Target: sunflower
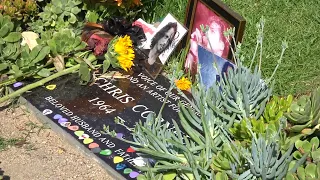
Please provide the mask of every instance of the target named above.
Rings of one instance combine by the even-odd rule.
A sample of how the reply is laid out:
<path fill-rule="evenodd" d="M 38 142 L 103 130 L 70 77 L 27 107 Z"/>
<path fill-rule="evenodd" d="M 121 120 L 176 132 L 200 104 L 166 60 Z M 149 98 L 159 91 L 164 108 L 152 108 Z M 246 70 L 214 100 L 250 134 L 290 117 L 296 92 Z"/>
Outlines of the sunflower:
<path fill-rule="evenodd" d="M 127 71 L 129 69 L 133 66 L 133 60 L 135 57 L 135 56 L 132 43 L 130 36 L 125 35 L 127 36 L 121 37 L 116 41 L 114 46 L 114 50 L 117 54 L 117 58 L 118 62 L 121 67 L 122 68 Z"/>
<path fill-rule="evenodd" d="M 183 77 L 182 79 L 178 80 L 175 81 L 175 83 L 178 89 L 179 88 L 181 90 L 189 90 L 191 86 L 191 83 L 187 78 Z"/>

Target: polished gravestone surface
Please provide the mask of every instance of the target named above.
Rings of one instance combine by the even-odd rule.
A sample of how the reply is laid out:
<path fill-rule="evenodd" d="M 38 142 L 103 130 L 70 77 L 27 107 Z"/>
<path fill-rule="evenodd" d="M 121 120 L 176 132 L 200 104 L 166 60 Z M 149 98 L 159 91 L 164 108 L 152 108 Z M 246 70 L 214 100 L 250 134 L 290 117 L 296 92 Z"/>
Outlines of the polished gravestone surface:
<path fill-rule="evenodd" d="M 38 117 L 54 123 L 55 129 L 66 135 L 77 145 L 96 158 L 106 166 L 107 170 L 117 178 L 131 179 L 135 179 L 141 172 L 134 167 L 134 158 L 139 157 L 128 143 L 123 142 L 118 138 L 133 140 L 130 131 L 139 120 L 144 121 L 147 116 L 150 112 L 158 113 L 165 99 L 170 83 L 168 79 L 163 76 L 159 76 L 155 81 L 145 73 L 139 73 L 128 76 L 117 76 L 111 77 L 107 75 L 103 77 L 99 77 L 93 84 L 84 86 L 79 84 L 79 79 L 77 74 L 69 75 L 59 78 L 27 93 L 23 95 L 27 102 L 34 111 L 38 111 Z M 178 120 L 178 100 L 188 103 L 173 91 L 168 100 L 164 108 L 163 119 L 171 124 L 168 128 L 172 127 L 172 119 Z M 117 138 L 109 135 L 102 133 L 104 126 L 109 126 L 110 131 L 115 130 Z M 28 83 L 20 83 L 18 87 L 14 87 L 13 90 L 17 90 Z M 116 118 L 122 123 L 114 123 Z"/>

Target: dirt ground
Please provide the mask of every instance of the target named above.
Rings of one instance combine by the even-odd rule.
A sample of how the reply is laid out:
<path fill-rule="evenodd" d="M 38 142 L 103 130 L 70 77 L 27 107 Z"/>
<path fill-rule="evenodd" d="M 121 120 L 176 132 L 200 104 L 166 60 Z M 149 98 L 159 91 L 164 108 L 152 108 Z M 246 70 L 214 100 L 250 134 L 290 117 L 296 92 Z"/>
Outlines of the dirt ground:
<path fill-rule="evenodd" d="M 60 136 L 36 119 L 34 115 L 27 111 L 24 106 L 13 109 L 7 108 L 3 109 L 3 105 L 0 104 L 0 137 L 7 139 L 18 138 L 22 138 L 26 140 L 19 141 L 16 145 L 10 146 L 5 150 L 0 152 L 0 175 L 3 174 L 10 177 L 11 180 L 30 180 L 61 179 L 65 180 L 69 179 L 86 180 L 109 180 L 113 179 L 98 163 L 78 150 L 60 137 Z"/>

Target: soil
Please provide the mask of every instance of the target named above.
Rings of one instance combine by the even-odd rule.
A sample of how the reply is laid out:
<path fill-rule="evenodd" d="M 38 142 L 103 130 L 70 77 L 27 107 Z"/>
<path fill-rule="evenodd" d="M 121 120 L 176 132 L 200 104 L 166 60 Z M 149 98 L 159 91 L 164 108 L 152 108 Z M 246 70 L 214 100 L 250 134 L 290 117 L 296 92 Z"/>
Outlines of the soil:
<path fill-rule="evenodd" d="M 65 180 L 69 179 L 86 180 L 109 180 L 113 179 L 96 161 L 78 150 L 63 139 L 46 125 L 37 120 L 33 114 L 27 110 L 23 105 L 16 108 L 4 108 L 0 103 L 0 137 L 7 139 L 18 138 L 23 138 L 14 144 L 16 145 L 8 146 L 6 150 L 0 151 L 0 176 L 3 171 L 4 176 L 8 176 L 13 180 L 30 180 L 61 179 Z"/>

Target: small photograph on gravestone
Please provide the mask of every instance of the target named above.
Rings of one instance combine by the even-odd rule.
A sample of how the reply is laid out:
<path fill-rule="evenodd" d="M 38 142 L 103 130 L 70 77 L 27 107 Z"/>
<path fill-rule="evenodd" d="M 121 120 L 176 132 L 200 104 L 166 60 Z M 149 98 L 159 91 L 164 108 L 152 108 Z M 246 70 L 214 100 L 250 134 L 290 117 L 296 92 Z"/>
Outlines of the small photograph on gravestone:
<path fill-rule="evenodd" d="M 164 65 L 181 40 L 188 30 L 180 23 L 169 13 L 163 20 L 157 28 L 157 31 L 153 33 L 153 36 L 149 40 L 147 44 L 143 48 L 144 53 L 146 54 L 148 58 L 145 62 L 145 69 L 148 74 L 155 79 L 161 71 Z"/>

